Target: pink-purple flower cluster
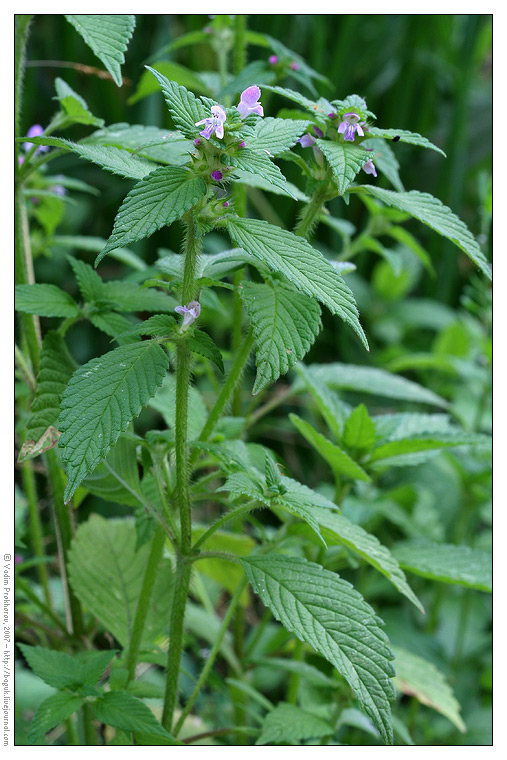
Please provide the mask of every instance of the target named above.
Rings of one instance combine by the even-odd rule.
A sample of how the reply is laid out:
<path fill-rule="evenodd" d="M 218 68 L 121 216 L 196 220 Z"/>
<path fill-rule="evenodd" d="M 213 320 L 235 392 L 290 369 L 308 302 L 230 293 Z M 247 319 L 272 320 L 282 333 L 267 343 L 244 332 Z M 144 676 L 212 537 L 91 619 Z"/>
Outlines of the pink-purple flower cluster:
<path fill-rule="evenodd" d="M 361 122 L 361 117 L 357 114 L 353 112 L 350 112 L 343 115 L 342 120 L 338 127 L 338 133 L 344 134 L 344 140 L 353 142 L 356 131 L 359 136 L 364 136 L 363 126 L 365 122 Z"/>

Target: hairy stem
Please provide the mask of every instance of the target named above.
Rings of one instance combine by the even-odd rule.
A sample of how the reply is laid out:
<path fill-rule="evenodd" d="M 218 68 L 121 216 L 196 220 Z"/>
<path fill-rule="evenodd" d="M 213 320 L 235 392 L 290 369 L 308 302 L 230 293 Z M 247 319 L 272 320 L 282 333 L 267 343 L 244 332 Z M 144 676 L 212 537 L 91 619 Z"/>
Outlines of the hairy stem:
<path fill-rule="evenodd" d="M 176 495 L 180 517 L 180 539 L 177 555 L 175 587 L 170 623 L 170 638 L 167 665 L 165 695 L 162 722 L 164 727 L 170 732 L 177 699 L 178 680 L 183 641 L 183 633 L 184 617 L 190 582 L 191 570 L 190 558 L 191 538 L 191 507 L 189 481 L 190 473 L 188 450 L 188 400 L 191 370 L 191 354 L 186 345 L 182 342 L 177 345 L 175 450 L 176 462 Z M 193 217 L 189 216 L 186 221 L 185 252 L 185 260 L 182 293 L 182 304 L 188 304 L 194 296 L 195 286 L 195 275 L 201 239 L 195 237 L 195 229 Z"/>
<path fill-rule="evenodd" d="M 166 536 L 164 528 L 160 524 L 157 528 L 153 537 L 150 551 L 144 574 L 142 585 L 137 603 L 130 641 L 126 659 L 126 665 L 128 672 L 128 681 L 134 679 L 136 666 L 147 614 L 150 603 L 156 576 L 156 571 L 162 557 Z"/>
<path fill-rule="evenodd" d="M 33 470 L 33 464 L 30 460 L 21 464 L 21 469 L 24 492 L 27 500 L 30 525 L 30 532 L 33 552 L 36 558 L 41 559 L 45 556 L 43 542 L 43 536 L 42 525 L 39 512 L 35 476 Z M 45 602 L 48 608 L 52 611 L 52 602 L 49 587 L 49 575 L 47 565 L 42 562 L 37 565 L 37 573 L 40 584 L 43 590 Z"/>
<path fill-rule="evenodd" d="M 326 199 L 327 189 L 325 186 L 319 186 L 314 193 L 310 201 L 303 210 L 298 222 L 294 229 L 294 234 L 309 239 L 315 227 L 318 222 L 322 207 Z"/>

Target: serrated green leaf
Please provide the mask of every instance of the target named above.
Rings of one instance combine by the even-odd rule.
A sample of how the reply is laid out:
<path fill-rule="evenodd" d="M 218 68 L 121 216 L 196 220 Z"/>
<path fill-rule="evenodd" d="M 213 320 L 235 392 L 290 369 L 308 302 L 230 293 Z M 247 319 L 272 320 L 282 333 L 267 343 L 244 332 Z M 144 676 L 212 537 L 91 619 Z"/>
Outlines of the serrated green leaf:
<path fill-rule="evenodd" d="M 65 492 L 65 501 L 69 500 L 77 487 L 105 456 L 131 421 L 147 403 L 161 384 L 168 369 L 168 356 L 157 343 L 143 342 L 122 346 L 99 358 L 92 359 L 74 373 L 63 395 L 58 426 L 62 433 L 59 442 L 62 452 L 62 460 L 66 465 L 68 480 Z"/>
<path fill-rule="evenodd" d="M 296 144 L 299 138 L 307 129 L 310 123 L 309 121 L 266 117 L 257 121 L 254 128 L 254 134 L 252 140 L 253 147 L 257 150 L 266 150 L 274 156 L 281 152 L 290 148 Z"/>
<path fill-rule="evenodd" d="M 82 668 L 80 663 L 72 655 L 58 651 L 39 646 L 31 646 L 24 644 L 18 644 L 19 647 L 33 672 L 46 683 L 51 686 L 60 689 L 60 688 L 77 689 L 84 681 Z"/>
<path fill-rule="evenodd" d="M 32 744 L 42 737 L 46 733 L 64 721 L 80 708 L 83 701 L 83 699 L 66 692 L 58 692 L 44 700 L 37 709 L 30 724 L 28 732 L 28 743 Z"/>
<path fill-rule="evenodd" d="M 364 165 L 372 156 L 365 149 L 360 146 L 346 143 L 341 143 L 317 138 L 316 143 L 322 151 L 328 162 L 333 172 L 340 196 L 346 191 Z"/>
<path fill-rule="evenodd" d="M 409 541 L 397 544 L 391 551 L 403 569 L 421 576 L 446 583 L 455 584 L 490 592 L 492 591 L 492 558 L 490 553 L 464 545 L 426 543 Z"/>
<path fill-rule="evenodd" d="M 19 455 L 19 461 L 32 458 L 56 445 L 60 434 L 56 427 L 62 395 L 76 367 L 75 363 L 68 350 L 64 340 L 56 331 L 49 331 L 43 340 L 40 357 L 40 367 L 37 382 L 37 390 L 26 426 L 26 437 Z"/>
<path fill-rule="evenodd" d="M 312 114 L 314 117 L 319 116 L 321 117 L 328 116 L 328 111 L 323 104 L 310 100 L 296 91 L 278 86 L 264 85 L 264 88 L 289 99 L 297 103 Z"/>
<path fill-rule="evenodd" d="M 286 374 L 295 363 L 304 357 L 313 343 L 321 327 L 321 314 L 319 304 L 308 296 L 295 290 L 281 282 L 256 283 L 249 281 L 243 281 L 240 296 L 246 307 L 254 333 L 256 354 L 257 374 L 253 390 L 254 396 L 268 384 L 276 381 L 280 375 Z"/>
<path fill-rule="evenodd" d="M 121 65 L 125 60 L 124 54 L 127 48 L 135 27 L 135 16 L 118 14 L 112 15 L 103 14 L 91 15 L 66 15 L 66 19 L 71 23 L 94 53 L 102 62 L 111 75 L 117 86 L 122 86 Z"/>
<path fill-rule="evenodd" d="M 284 702 L 280 702 L 272 711 L 268 712 L 262 725 L 262 735 L 256 740 L 256 745 L 298 743 L 307 739 L 329 736 L 334 733 L 333 729 L 326 721 L 295 705 Z"/>
<path fill-rule="evenodd" d="M 446 717 L 456 726 L 460 732 L 465 733 L 466 727 L 460 715 L 460 706 L 454 696 L 452 689 L 443 675 L 432 662 L 399 647 L 392 647 L 396 657 L 395 661 L 396 675 L 394 683 L 398 691 L 415 698 L 421 703 L 430 707 Z"/>
<path fill-rule="evenodd" d="M 161 315 L 155 315 L 147 319 L 140 324 L 131 326 L 127 332 L 118 337 L 128 335 L 142 335 L 154 337 L 170 337 L 176 331 L 178 326 L 175 317 L 163 314 Z"/>
<path fill-rule="evenodd" d="M 339 363 L 339 361 L 327 364 L 314 364 L 307 367 L 308 372 L 332 388 L 342 389 L 377 395 L 389 398 L 424 403 L 447 408 L 448 403 L 436 394 L 424 387 L 399 375 L 374 367 Z"/>
<path fill-rule="evenodd" d="M 73 540 L 69 554 L 69 578 L 75 594 L 81 602 L 119 642 L 124 648 L 129 644 L 137 604 L 142 585 L 150 548 L 147 542 L 136 551 L 137 536 L 134 522 L 130 520 L 106 519 L 94 514 L 88 521 L 80 525 Z M 150 646 L 165 629 L 168 622 L 168 614 L 172 593 L 173 579 L 170 560 L 163 558 L 156 572 L 155 582 L 145 622 L 141 646 Z"/>
<path fill-rule="evenodd" d="M 158 61 L 152 64 L 159 73 L 167 79 L 192 91 L 201 94 L 210 95 L 209 90 L 199 76 L 192 70 L 173 61 Z M 160 86 L 153 77 L 150 71 L 144 71 L 137 85 L 135 92 L 128 98 L 128 104 L 131 105 L 152 94 L 160 91 Z"/>
<path fill-rule="evenodd" d="M 342 543 L 379 571 L 408 599 L 424 614 L 424 608 L 410 587 L 403 572 L 400 567 L 398 562 L 388 549 L 378 541 L 376 537 L 350 521 L 344 516 L 336 512 L 315 507 L 314 514 L 321 528 L 323 536 L 329 545 L 333 545 L 333 539 Z"/>
<path fill-rule="evenodd" d="M 117 691 L 109 691 L 95 701 L 92 708 L 95 716 L 100 722 L 130 732 L 140 732 L 168 739 L 174 739 L 157 720 L 149 707 L 140 700 L 127 692 Z"/>
<path fill-rule="evenodd" d="M 368 474 L 350 455 L 320 433 L 307 422 L 294 414 L 290 414 L 289 419 L 296 428 L 303 436 L 329 464 L 335 474 L 345 476 L 354 480 L 358 480 L 370 483 L 371 479 Z"/>
<path fill-rule="evenodd" d="M 169 80 L 162 74 L 149 66 L 146 66 L 147 70 L 151 72 L 158 81 L 175 126 L 187 137 L 195 137 L 200 130 L 195 123 L 210 116 L 210 111 L 199 98 L 195 98 L 194 94 L 175 82 Z"/>
<path fill-rule="evenodd" d="M 164 130 L 157 127 L 141 125 L 130 125 L 126 123 L 118 123 L 97 131 L 87 138 L 82 144 L 112 145 L 148 159 L 161 163 L 180 166 L 188 162 L 191 153 L 194 147 L 192 142 L 185 139 L 181 133 L 173 130 Z"/>
<path fill-rule="evenodd" d="M 351 585 L 336 574 L 301 558 L 273 554 L 265 556 L 255 556 L 240 560 L 253 589 L 287 630 L 294 633 L 332 663 L 352 688 L 362 708 L 379 730 L 385 743 L 393 742 L 390 703 L 394 696 L 392 657 L 387 638 L 380 627 L 381 623 L 371 608 Z"/>
<path fill-rule="evenodd" d="M 431 149 L 440 153 L 445 157 L 447 157 L 443 150 L 433 144 L 426 138 L 417 133 L 414 133 L 406 130 L 384 129 L 378 127 L 368 126 L 368 137 L 377 137 L 391 140 L 396 137 L 402 142 L 425 148 Z"/>
<path fill-rule="evenodd" d="M 116 217 L 112 233 L 106 246 L 96 259 L 95 267 L 111 249 L 124 246 L 134 241 L 148 237 L 163 226 L 167 226 L 178 219 L 205 195 L 206 186 L 203 180 L 186 169 L 179 167 L 160 167 L 138 183 L 126 197 Z"/>
<path fill-rule="evenodd" d="M 96 299 L 102 297 L 103 281 L 96 271 L 91 266 L 84 262 L 71 256 L 66 256 L 73 270 L 75 276 L 82 296 L 85 301 L 89 303 Z"/>
<path fill-rule="evenodd" d="M 80 316 L 80 311 L 78 306 L 70 295 L 55 285 L 42 283 L 28 284 L 15 286 L 15 306 L 16 310 L 45 317 L 75 317 Z"/>
<path fill-rule="evenodd" d="M 191 351 L 200 355 L 212 361 L 222 374 L 224 373 L 224 366 L 221 351 L 210 336 L 202 330 L 198 330 L 186 338 L 186 344 Z"/>
<path fill-rule="evenodd" d="M 63 108 L 67 118 L 70 122 L 88 125 L 101 126 L 104 124 L 104 120 L 96 117 L 91 113 L 85 100 L 72 89 L 65 81 L 60 78 L 56 78 L 55 83 L 55 87 L 57 94 L 57 98 L 60 102 Z"/>
<path fill-rule="evenodd" d="M 300 290 L 306 294 L 314 297 L 328 307 L 331 312 L 338 315 L 353 328 L 367 348 L 367 339 L 358 320 L 358 313 L 353 295 L 341 276 L 326 259 L 305 240 L 287 231 L 261 220 L 236 218 L 228 221 L 228 229 L 234 241 L 252 255 L 266 264 L 273 270 L 281 273 Z"/>
<path fill-rule="evenodd" d="M 255 150 L 251 150 L 247 148 L 243 148 L 238 154 L 230 157 L 230 164 L 235 167 L 248 174 L 252 174 L 260 177 L 268 182 L 272 185 L 279 188 L 289 195 L 293 197 L 289 186 L 286 179 L 281 172 L 278 166 L 272 162 L 266 153 Z"/>
<path fill-rule="evenodd" d="M 349 448 L 362 450 L 371 448 L 375 442 L 376 434 L 375 424 L 369 415 L 365 404 L 361 404 L 355 408 L 346 421 L 344 430 L 343 439 L 344 444 Z"/>
<path fill-rule="evenodd" d="M 152 162 L 133 154 L 126 150 L 112 146 L 80 144 L 61 139 L 62 146 L 77 154 L 82 159 L 89 161 L 114 174 L 131 179 L 140 180 L 158 168 L 158 164 Z"/>
<path fill-rule="evenodd" d="M 492 280 L 491 269 L 478 243 L 463 221 L 439 200 L 429 194 L 413 190 L 409 192 L 399 193 L 381 188 L 374 185 L 359 186 L 360 192 L 367 192 L 385 204 L 399 209 L 409 214 L 430 227 L 444 237 L 448 239 L 467 254 L 467 255 L 488 278 Z"/>
<path fill-rule="evenodd" d="M 401 440 L 406 438 L 439 433 L 450 434 L 460 431 L 452 424 L 450 416 L 446 414 L 426 414 L 406 412 L 407 413 L 386 414 L 373 417 L 377 437 L 381 442 L 390 441 Z"/>
<path fill-rule="evenodd" d="M 124 316 L 114 311 L 102 309 L 99 313 L 91 311 L 88 315 L 90 322 L 97 328 L 117 341 L 120 346 L 129 343 L 135 342 L 139 339 L 134 335 L 129 334 L 132 323 Z"/>

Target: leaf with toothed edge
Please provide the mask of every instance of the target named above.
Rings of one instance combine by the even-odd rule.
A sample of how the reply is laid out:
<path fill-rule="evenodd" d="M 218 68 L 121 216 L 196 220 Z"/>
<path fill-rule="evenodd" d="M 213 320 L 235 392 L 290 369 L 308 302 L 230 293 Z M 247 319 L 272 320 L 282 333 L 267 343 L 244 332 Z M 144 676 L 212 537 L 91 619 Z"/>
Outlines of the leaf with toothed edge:
<path fill-rule="evenodd" d="M 135 27 L 135 16 L 131 15 L 113 14 L 115 15 L 100 14 L 90 15 L 66 15 L 67 22 L 71 23 L 94 53 L 104 64 L 118 86 L 122 85 L 121 65 L 125 60 L 124 54 L 131 38 Z"/>
<path fill-rule="evenodd" d="M 105 247 L 94 262 L 96 267 L 106 254 L 113 249 L 124 247 L 129 243 L 149 237 L 157 230 L 180 218 L 206 194 L 206 185 L 202 179 L 193 175 L 187 168 L 167 166 L 156 169 L 135 185 L 126 197 L 116 217 L 112 233 Z"/>
<path fill-rule="evenodd" d="M 393 657 L 387 637 L 381 628 L 382 622 L 358 592 L 336 574 L 298 557 L 270 554 L 239 559 L 253 589 L 286 629 L 308 644 L 335 666 L 353 690 L 363 711 L 371 718 L 386 744 L 393 744 L 393 734 L 390 701 L 396 696 L 391 679 L 395 674 L 391 661 Z"/>
<path fill-rule="evenodd" d="M 269 266 L 273 271 L 281 273 L 302 292 L 315 298 L 328 307 L 332 314 L 336 314 L 355 330 L 367 349 L 367 340 L 359 321 L 357 307 L 352 293 L 339 273 L 322 254 L 311 246 L 305 239 L 262 220 L 236 218 L 232 218 L 227 221 L 228 230 L 235 243 L 252 255 Z"/>
<path fill-rule="evenodd" d="M 66 466 L 68 479 L 65 491 L 65 502 L 69 501 L 78 486 L 105 456 L 131 421 L 151 399 L 162 382 L 168 369 L 168 357 L 164 350 L 156 343 L 145 341 L 140 343 L 130 343 L 115 349 L 102 357 L 92 359 L 76 371 L 70 380 L 62 398 L 58 427 L 62 432 L 58 443 L 62 451 L 62 460 Z"/>
<path fill-rule="evenodd" d="M 254 333 L 256 354 L 257 374 L 252 394 L 256 394 L 268 384 L 277 380 L 279 376 L 287 373 L 297 361 L 303 358 L 313 343 L 321 327 L 321 314 L 319 304 L 313 299 L 281 282 L 267 282 L 263 284 L 246 281 L 242 283 L 241 299 L 245 303 Z"/>

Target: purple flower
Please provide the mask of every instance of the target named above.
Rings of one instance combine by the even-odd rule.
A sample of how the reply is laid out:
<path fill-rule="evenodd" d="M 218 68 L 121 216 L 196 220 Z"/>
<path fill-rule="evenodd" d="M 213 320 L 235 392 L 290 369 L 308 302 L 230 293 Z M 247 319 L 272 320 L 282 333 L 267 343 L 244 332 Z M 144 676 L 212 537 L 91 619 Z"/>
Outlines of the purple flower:
<path fill-rule="evenodd" d="M 208 140 L 211 136 L 214 131 L 216 136 L 216 137 L 220 139 L 224 138 L 224 128 L 223 126 L 226 119 L 226 114 L 224 110 L 221 106 L 217 105 L 211 107 L 211 116 L 195 123 L 196 126 L 204 124 L 205 128 L 199 134 Z"/>
<path fill-rule="evenodd" d="M 375 177 L 377 177 L 377 174 L 376 169 L 371 158 L 363 165 L 362 169 L 366 172 L 364 173 L 371 174 Z"/>
<path fill-rule="evenodd" d="M 183 316 L 183 321 L 181 327 L 182 330 L 186 330 L 199 316 L 201 311 L 200 303 L 196 301 L 192 301 L 186 306 L 183 305 L 175 307 L 175 312 Z"/>
<path fill-rule="evenodd" d="M 361 117 L 357 114 L 353 112 L 350 112 L 343 115 L 343 119 L 338 127 L 338 133 L 343 134 L 346 141 L 354 141 L 355 132 L 357 132 L 359 136 L 365 136 L 362 127 L 364 123 L 360 121 Z"/>
<path fill-rule="evenodd" d="M 244 119 L 250 114 L 254 113 L 260 116 L 264 115 L 263 106 L 258 102 L 261 95 L 261 91 L 258 86 L 252 85 L 243 91 L 241 94 L 240 102 L 237 107 L 238 110 L 242 119 Z"/>
<path fill-rule="evenodd" d="M 223 205 L 225 206 L 223 207 L 227 207 L 229 206 L 229 202 L 227 201 L 225 201 Z"/>
<path fill-rule="evenodd" d="M 196 147 L 200 145 L 201 143 L 201 139 L 200 141 L 197 137 L 193 142 Z"/>
<path fill-rule="evenodd" d="M 222 180 L 223 176 L 222 172 L 220 170 L 216 170 L 211 173 L 211 177 L 216 181 L 218 181 Z"/>
<path fill-rule="evenodd" d="M 278 57 L 275 55 L 271 55 L 270 57 L 269 55 L 268 61 L 271 65 L 275 65 L 278 61 Z"/>
<path fill-rule="evenodd" d="M 304 148 L 312 146 L 315 142 L 315 137 L 308 133 L 299 138 L 300 145 Z M 324 134 L 321 129 L 313 125 L 313 130 L 315 134 L 319 138 L 323 138 Z"/>
<path fill-rule="evenodd" d="M 289 64 L 289 68 L 295 71 L 298 71 L 299 69 L 299 64 L 295 61 L 294 61 Z"/>
<path fill-rule="evenodd" d="M 40 137 L 44 131 L 42 125 L 35 124 L 30 127 L 27 134 L 28 137 Z M 41 145 L 37 147 L 36 153 L 40 153 L 47 152 L 50 147 Z M 23 149 L 27 152 L 35 145 L 30 142 L 26 142 L 22 144 Z"/>

